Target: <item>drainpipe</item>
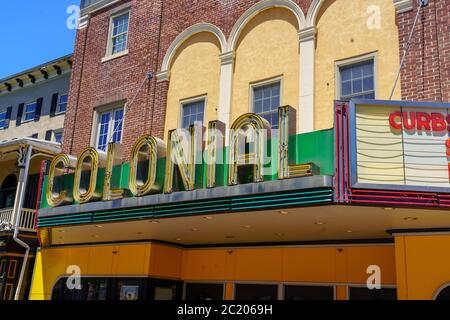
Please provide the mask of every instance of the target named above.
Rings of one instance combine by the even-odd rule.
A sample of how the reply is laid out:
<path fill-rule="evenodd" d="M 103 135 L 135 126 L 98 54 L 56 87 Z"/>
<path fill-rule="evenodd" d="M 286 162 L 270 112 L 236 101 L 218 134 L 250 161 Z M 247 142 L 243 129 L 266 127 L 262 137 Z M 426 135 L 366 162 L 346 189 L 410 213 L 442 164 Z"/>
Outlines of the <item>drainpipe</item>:
<path fill-rule="evenodd" d="M 26 190 L 26 186 L 28 178 L 29 168 L 32 151 L 32 146 L 29 144 L 25 160 L 19 161 L 20 173 L 17 191 L 16 195 L 16 199 L 15 210 L 14 209 L 15 216 L 14 231 L 13 240 L 21 246 L 25 248 L 25 252 L 23 260 L 20 274 L 15 294 L 14 300 L 19 300 L 20 292 L 24 276 L 30 250 L 30 246 L 20 239 L 18 238 L 20 221 Z"/>

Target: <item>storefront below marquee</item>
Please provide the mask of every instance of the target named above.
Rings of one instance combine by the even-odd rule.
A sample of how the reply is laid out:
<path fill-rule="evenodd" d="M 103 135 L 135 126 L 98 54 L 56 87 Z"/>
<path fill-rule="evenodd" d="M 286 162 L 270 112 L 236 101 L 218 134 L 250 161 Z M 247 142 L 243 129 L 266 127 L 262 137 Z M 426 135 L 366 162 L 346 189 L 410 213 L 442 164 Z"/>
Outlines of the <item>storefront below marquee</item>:
<path fill-rule="evenodd" d="M 78 300 L 253 300 L 333 300 L 382 299 L 397 300 L 395 259 L 395 244 L 327 245 L 203 248 L 185 248 L 153 242 L 152 243 L 103 245 L 46 249 L 38 252 L 31 299 Z M 368 290 L 366 286 L 367 268 L 371 263 L 378 263 L 383 270 L 382 283 L 382 290 Z M 69 290 L 66 285 L 72 275 L 65 272 L 72 266 L 79 266 L 81 270 L 81 290 Z M 44 273 L 42 266 L 47 266 Z"/>

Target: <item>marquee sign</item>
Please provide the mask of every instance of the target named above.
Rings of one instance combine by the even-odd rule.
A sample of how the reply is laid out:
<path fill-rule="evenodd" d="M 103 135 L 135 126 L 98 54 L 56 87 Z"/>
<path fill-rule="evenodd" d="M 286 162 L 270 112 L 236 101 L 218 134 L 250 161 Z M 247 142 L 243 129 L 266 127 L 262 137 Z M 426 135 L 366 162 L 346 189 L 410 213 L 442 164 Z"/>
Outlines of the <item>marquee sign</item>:
<path fill-rule="evenodd" d="M 350 181 L 353 188 L 408 190 L 443 192 L 450 192 L 450 104 L 357 100 L 350 103 L 349 114 Z"/>
<path fill-rule="evenodd" d="M 255 114 L 245 114 L 239 117 L 230 128 L 229 136 L 230 146 L 224 147 L 225 125 L 218 121 L 210 122 L 207 130 L 201 126 L 191 126 L 188 130 L 176 129 L 169 132 L 167 146 L 164 141 L 149 135 L 144 135 L 136 141 L 133 147 L 127 173 L 121 161 L 121 145 L 116 143 L 109 144 L 106 155 L 91 147 L 87 148 L 76 158 L 63 154 L 56 155 L 50 165 L 45 196 L 46 202 L 51 208 L 74 203 L 84 204 L 88 202 L 114 200 L 130 196 L 137 197 L 161 193 L 169 194 L 175 191 L 190 191 L 203 188 L 214 188 L 218 186 L 234 186 L 241 183 L 242 167 L 252 183 L 263 182 L 275 170 L 276 179 L 285 179 L 308 176 L 318 173 L 318 167 L 312 163 L 296 163 L 294 153 L 290 148 L 290 138 L 295 137 L 296 119 L 296 110 L 289 106 L 279 107 L 279 130 L 271 130 L 270 124 L 263 118 Z M 124 174 L 128 177 L 126 186 L 118 182 Z"/>

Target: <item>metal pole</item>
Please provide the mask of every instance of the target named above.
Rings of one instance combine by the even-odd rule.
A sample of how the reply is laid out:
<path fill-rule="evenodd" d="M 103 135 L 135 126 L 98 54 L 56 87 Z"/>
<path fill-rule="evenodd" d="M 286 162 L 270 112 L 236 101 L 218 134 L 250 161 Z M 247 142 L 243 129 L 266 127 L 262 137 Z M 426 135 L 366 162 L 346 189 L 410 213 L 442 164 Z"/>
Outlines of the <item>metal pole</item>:
<path fill-rule="evenodd" d="M 31 157 L 33 147 L 29 144 L 28 148 L 25 161 L 25 166 L 21 168 L 20 172 L 18 190 L 19 194 L 18 195 L 19 198 L 17 202 L 17 206 L 15 212 L 16 213 L 14 227 L 14 231 L 13 240 L 21 246 L 25 248 L 25 252 L 23 260 L 20 274 L 16 289 L 14 300 L 19 300 L 21 288 L 27 264 L 30 248 L 30 246 L 18 238 L 20 221 L 26 191 L 26 187 L 28 178 L 29 168 Z"/>

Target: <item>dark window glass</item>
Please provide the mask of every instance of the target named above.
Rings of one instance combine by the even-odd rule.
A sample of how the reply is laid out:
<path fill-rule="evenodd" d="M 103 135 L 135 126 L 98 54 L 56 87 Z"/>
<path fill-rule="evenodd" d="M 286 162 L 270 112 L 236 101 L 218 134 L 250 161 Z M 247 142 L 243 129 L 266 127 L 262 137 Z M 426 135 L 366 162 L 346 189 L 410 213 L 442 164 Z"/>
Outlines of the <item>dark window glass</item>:
<path fill-rule="evenodd" d="M 86 296 L 86 300 L 107 300 L 107 280 L 105 279 L 87 279 L 86 282 L 86 286 L 85 290 L 87 291 Z"/>
<path fill-rule="evenodd" d="M 203 125 L 204 119 L 204 114 L 205 100 L 200 100 L 195 102 L 183 104 L 182 111 L 182 127 L 186 129 L 190 127 L 192 125 L 198 122 Z"/>
<path fill-rule="evenodd" d="M 187 283 L 186 286 L 186 300 L 223 300 L 223 294 L 224 288 L 223 284 L 207 284 L 191 283 Z"/>
<path fill-rule="evenodd" d="M 306 286 L 287 285 L 285 288 L 285 300 L 334 300 L 334 287 L 318 286 Z"/>
<path fill-rule="evenodd" d="M 374 60 L 370 60 L 364 62 L 340 68 L 340 79 L 341 91 L 340 95 L 342 100 L 348 100 L 352 98 L 369 99 L 375 99 L 374 74 Z"/>
<path fill-rule="evenodd" d="M 360 288 L 352 287 L 354 288 L 349 288 L 350 297 L 348 298 L 351 300 L 397 300 L 397 290 L 394 288 L 385 288 L 378 290 L 370 290 L 367 288 Z"/>
<path fill-rule="evenodd" d="M 277 300 L 278 294 L 278 285 L 250 284 L 236 284 L 235 289 L 235 300 Z"/>
<path fill-rule="evenodd" d="M 272 84 L 253 88 L 253 112 L 259 115 L 267 120 L 271 125 L 274 129 L 278 128 L 278 109 L 280 106 L 280 83 L 278 82 Z"/>

